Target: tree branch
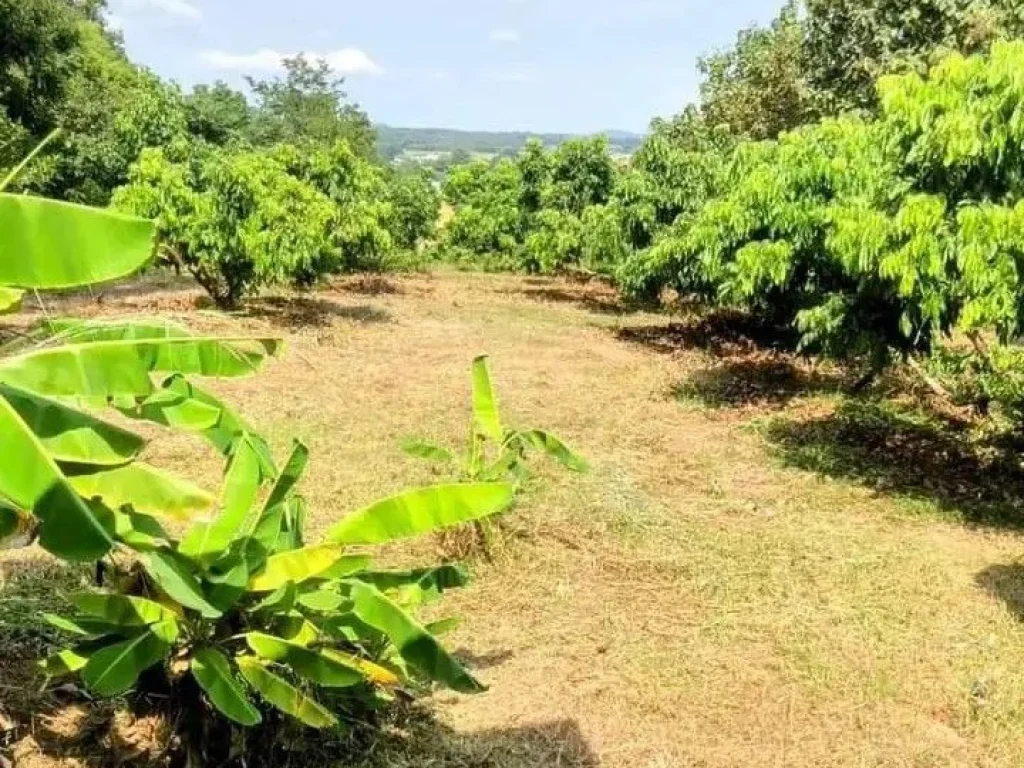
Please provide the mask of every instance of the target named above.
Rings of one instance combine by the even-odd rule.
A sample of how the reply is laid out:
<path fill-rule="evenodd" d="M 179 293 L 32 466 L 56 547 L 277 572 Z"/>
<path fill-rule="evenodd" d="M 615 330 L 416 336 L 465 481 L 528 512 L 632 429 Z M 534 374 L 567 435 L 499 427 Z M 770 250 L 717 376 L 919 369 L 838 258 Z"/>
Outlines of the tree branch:
<path fill-rule="evenodd" d="M 926 371 L 914 357 L 907 355 L 907 364 L 921 379 L 935 395 L 952 403 L 952 396 L 946 388 Z"/>

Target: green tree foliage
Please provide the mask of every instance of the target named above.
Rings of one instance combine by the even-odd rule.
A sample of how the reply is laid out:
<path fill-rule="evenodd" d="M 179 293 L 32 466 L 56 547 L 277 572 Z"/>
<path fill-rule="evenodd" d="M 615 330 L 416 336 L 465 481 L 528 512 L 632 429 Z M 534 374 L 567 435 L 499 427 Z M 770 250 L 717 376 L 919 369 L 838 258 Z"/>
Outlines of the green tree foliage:
<path fill-rule="evenodd" d="M 932 233 L 937 247 L 943 248 L 957 269 L 952 298 L 959 303 L 959 323 L 965 330 L 994 329 L 1003 341 L 1018 338 L 1024 328 L 1024 287 L 1019 280 L 1021 247 L 1017 217 L 1024 208 L 1024 187 L 1020 170 L 1021 147 L 1024 136 L 1024 93 L 1017 78 L 1024 63 L 1024 43 L 995 43 L 990 56 L 950 56 L 933 68 L 927 79 L 916 75 L 884 78 L 879 87 L 885 121 L 894 136 L 903 171 L 911 180 L 914 192 L 942 211 L 942 226 Z"/>
<path fill-rule="evenodd" d="M 579 262 L 583 268 L 601 275 L 612 276 L 621 263 L 633 252 L 631 239 L 638 225 L 646 226 L 649 222 L 643 220 L 643 210 L 624 205 L 621 198 L 611 204 L 591 206 L 585 210 L 580 220 Z"/>
<path fill-rule="evenodd" d="M 877 105 L 875 85 L 877 79 L 888 72 L 907 70 L 924 72 L 937 55 L 954 51 L 966 53 L 978 52 L 998 37 L 1015 36 L 1024 31 L 1024 9 L 1014 0 L 806 0 L 804 63 L 808 84 L 813 91 L 820 111 L 828 115 L 849 108 L 873 108 Z"/>
<path fill-rule="evenodd" d="M 129 168 L 144 147 L 164 145 L 187 132 L 183 105 L 176 89 L 127 59 L 117 40 L 97 21 L 98 7 L 61 0 L 20 0 L 11 7 L 0 5 L 0 14 L 8 14 L 15 33 L 7 40 L 7 18 L 0 16 L 5 33 L 0 54 L 0 80 L 0 102 L 15 126 L 16 139 L 7 149 L 6 165 L 55 128 L 63 129 L 59 141 L 18 181 L 21 187 L 41 194 L 93 205 L 106 205 L 114 188 L 126 181 Z M 32 27 L 23 33 L 23 22 L 31 22 Z"/>
<path fill-rule="evenodd" d="M 113 202 L 117 208 L 156 220 L 159 240 L 168 259 L 186 267 L 219 306 L 232 307 L 243 297 L 265 286 L 283 283 L 306 283 L 314 276 L 330 270 L 340 258 L 334 233 L 338 209 L 326 195 L 289 173 L 285 167 L 264 153 L 249 151 L 227 153 L 185 148 L 178 154 L 160 149 L 146 149 L 132 170 L 129 184 L 118 190 Z"/>
<path fill-rule="evenodd" d="M 574 139 L 561 144 L 551 153 L 548 177 L 541 193 L 542 205 L 579 217 L 588 206 L 607 203 L 613 191 L 616 178 L 616 169 L 608 150 L 608 141 L 603 135 L 587 139 Z"/>
<path fill-rule="evenodd" d="M 265 80 L 247 79 L 257 101 L 250 132 L 253 142 L 264 146 L 279 143 L 333 145 L 342 140 L 346 141 L 357 155 L 367 159 L 375 156 L 376 135 L 366 114 L 348 100 L 343 88 L 344 80 L 335 76 L 325 61 L 310 62 L 303 54 L 284 60 L 285 76 Z"/>
<path fill-rule="evenodd" d="M 581 255 L 583 230 L 580 218 L 572 213 L 567 213 L 557 208 L 544 208 L 532 218 L 525 242 L 524 265 L 531 271 L 552 274 L 579 263 Z"/>
<path fill-rule="evenodd" d="M 743 143 L 735 150 L 720 192 L 693 216 L 683 217 L 638 262 L 657 283 L 748 309 L 799 330 L 804 348 L 835 356 L 863 358 L 876 368 L 895 354 L 930 352 L 938 336 L 957 328 L 971 334 L 992 332 L 1005 343 L 1020 337 L 1024 315 L 1024 289 L 1019 280 L 1022 195 L 1020 148 L 1024 133 L 1024 95 L 1017 76 L 1024 64 L 1024 43 L 995 43 L 990 56 L 947 56 L 924 77 L 916 74 L 884 77 L 879 86 L 881 115 L 876 120 L 848 117 L 825 120 L 782 136 L 777 142 Z"/>
<path fill-rule="evenodd" d="M 186 135 L 186 117 L 180 94 L 147 70 L 138 68 L 126 59 L 97 25 L 90 22 L 83 29 L 83 41 L 76 76 L 72 79 L 59 121 L 62 131 L 61 142 L 40 166 L 42 178 L 32 186 L 47 195 L 94 205 L 106 205 L 113 190 L 127 181 L 130 168 L 144 148 L 164 146 Z"/>
<path fill-rule="evenodd" d="M 702 112 L 710 126 L 725 125 L 735 134 L 758 140 L 774 138 L 784 131 L 807 122 L 810 108 L 803 67 L 804 27 L 800 20 L 795 0 L 790 0 L 769 28 L 753 27 L 741 31 L 733 48 L 700 58 Z"/>
<path fill-rule="evenodd" d="M 661 229 L 674 223 L 680 215 L 696 211 L 719 189 L 729 153 L 736 143 L 732 134 L 724 127 L 709 128 L 706 119 L 691 110 L 670 123 L 654 123 L 652 134 L 644 143 L 633 158 L 629 171 L 621 179 L 615 195 L 631 223 L 626 224 L 632 247 L 639 249 L 647 247 Z"/>
<path fill-rule="evenodd" d="M 798 324 L 805 330 L 805 342 L 826 351 L 854 354 L 881 354 L 890 347 L 907 348 L 916 340 L 928 340 L 920 326 L 901 329 L 903 305 L 894 287 L 878 270 L 883 251 L 860 251 L 856 236 L 837 237 L 837 223 L 855 227 L 900 187 L 879 129 L 854 118 L 831 120 L 784 135 L 777 143 L 749 143 L 738 148 L 722 186 L 724 193 L 711 199 L 694 216 L 681 220 L 650 250 L 648 267 L 669 277 L 675 289 L 745 307 L 780 324 Z M 907 221 L 908 230 L 894 239 L 913 238 L 916 221 Z"/>
<path fill-rule="evenodd" d="M 968 53 L 983 51 L 995 39 L 1018 36 L 1024 29 L 1024 8 L 1015 0 L 789 0 L 768 27 L 753 26 L 741 31 L 732 46 L 699 59 L 701 77 L 699 113 L 711 127 L 725 125 L 736 135 L 753 140 L 775 139 L 779 134 L 824 116 L 833 116 L 852 109 L 877 110 L 876 82 L 883 74 L 911 71 L 922 73 L 939 57 L 953 51 Z M 692 124 L 675 127 L 693 131 Z"/>
<path fill-rule="evenodd" d="M 1 0 L 0 5 L 0 27 L 3 31 L 0 41 L 0 102 L 8 120 L 20 126 L 31 135 L 44 135 L 52 130 L 70 78 L 75 68 L 74 55 L 80 43 L 80 16 L 66 0 Z"/>
<path fill-rule="evenodd" d="M 326 63 L 297 56 L 285 62 L 285 73 L 281 78 L 250 81 L 256 103 L 251 107 L 244 95 L 221 83 L 198 86 L 185 97 L 176 88 L 127 60 L 119 37 L 103 25 L 102 3 L 73 0 L 5 0 L 0 6 L 0 28 L 4 29 L 0 57 L 0 167 L 11 167 L 32 145 L 59 126 L 62 138 L 17 182 L 22 190 L 93 205 L 107 205 L 113 190 L 127 181 L 128 171 L 144 148 L 167 147 L 189 135 L 218 146 L 248 143 L 267 148 L 280 143 L 329 147 L 344 139 L 360 158 L 375 159 L 375 135 L 367 116 L 347 99 L 340 79 L 335 78 Z"/>
<path fill-rule="evenodd" d="M 914 73 L 882 77 L 878 85 L 878 113 L 828 118 L 784 131 L 773 141 L 740 140 L 729 126 L 713 125 L 705 111 L 690 110 L 671 121 L 660 121 L 628 166 L 618 171 L 598 143 L 574 142 L 550 153 L 533 143 L 514 162 L 478 163 L 451 170 L 444 194 L 457 211 L 443 239 L 473 254 L 504 254 L 504 263 L 543 273 L 577 267 L 612 276 L 628 294 L 653 299 L 666 289 L 749 311 L 770 322 L 794 329 L 803 351 L 859 361 L 874 372 L 896 357 L 929 355 L 950 332 L 961 329 L 976 341 L 990 334 L 1007 346 L 1024 333 L 1024 286 L 1020 282 L 1023 196 L 1024 96 L 1017 75 L 1024 67 L 1024 43 L 996 42 L 987 56 L 947 55 L 925 75 Z M 1005 346 L 972 356 L 957 369 L 970 372 L 987 399 L 1009 401 L 1019 389 L 1007 384 L 1017 354 Z"/>
<path fill-rule="evenodd" d="M 129 183 L 115 193 L 114 206 L 137 215 L 154 218 L 165 258 L 188 269 L 219 306 L 230 307 L 264 287 L 283 284 L 310 287 L 324 274 L 376 268 L 394 245 L 391 228 L 402 229 L 395 218 L 384 170 L 356 156 L 343 140 L 332 146 L 300 148 L 281 144 L 269 150 L 247 148 L 230 150 L 180 141 L 167 149 L 147 149 L 132 169 Z"/>
<path fill-rule="evenodd" d="M 9 114 L 0 116 L 0 136 L 7 153 L 0 153 L 0 167 L 10 167 L 39 130 L 61 127 L 60 136 L 16 183 L 23 190 L 92 205 L 107 205 L 114 190 L 128 184 L 117 205 L 159 220 L 164 253 L 187 266 L 218 303 L 229 305 L 262 286 L 283 282 L 310 284 L 327 271 L 377 267 L 396 241 L 406 246 L 431 233 L 427 219 L 436 208 L 436 196 L 409 180 L 393 181 L 385 170 L 371 162 L 374 136 L 366 115 L 350 104 L 325 64 L 297 57 L 288 61 L 283 78 L 251 83 L 258 101 L 255 107 L 223 83 L 197 87 L 187 96 L 127 59 L 118 40 L 100 22 L 100 5 L 59 0 L 30 0 L 0 7 L 15 34 L 4 39 L 0 55 L 0 104 Z M 25 94 L 29 80 L 37 85 L 30 97 Z M 280 145 L 290 140 L 303 149 Z"/>
<path fill-rule="evenodd" d="M 668 119 L 657 117 L 651 121 L 650 135 L 667 141 L 674 147 L 682 151 L 703 151 L 710 148 L 727 146 L 731 132 L 727 126 L 719 124 L 714 126 L 709 123 L 698 106 L 690 103 L 680 113 Z M 638 149 L 642 149 L 645 140 Z"/>
<path fill-rule="evenodd" d="M 441 238 L 441 251 L 450 258 L 491 261 L 498 266 L 550 272 L 580 265 L 587 236 L 582 219 L 589 208 L 608 204 L 615 190 L 619 173 L 609 153 L 606 138 L 596 137 L 591 139 L 572 139 L 550 152 L 538 141 L 529 141 L 516 159 L 504 158 L 493 163 L 479 161 L 452 168 L 443 185 L 444 198 L 456 211 L 444 229 Z M 592 241 L 589 253 L 598 250 Z"/>
<path fill-rule="evenodd" d="M 334 145 L 303 149 L 289 145 L 279 145 L 269 155 L 295 178 L 307 184 L 334 204 L 334 217 L 332 237 L 335 248 L 334 254 L 329 261 L 317 264 L 315 270 L 304 282 L 311 284 L 314 278 L 324 273 L 378 268 L 382 258 L 394 245 L 388 226 L 393 210 L 387 198 L 386 175 L 384 169 L 357 156 L 345 141 L 339 140 Z"/>
<path fill-rule="evenodd" d="M 552 170 L 551 159 L 542 142 L 537 139 L 529 139 L 518 157 L 517 162 L 521 180 L 521 190 L 519 204 L 522 211 L 527 215 L 535 214 L 542 207 L 544 190 L 551 177 Z"/>
<path fill-rule="evenodd" d="M 442 254 L 545 273 L 573 269 L 619 277 L 627 282 L 653 284 L 641 255 L 681 216 L 692 214 L 720 187 L 729 151 L 736 141 L 726 127 L 710 128 L 701 114 L 691 111 L 670 122 L 656 122 L 653 135 L 647 139 L 629 163 L 619 167 L 613 159 L 603 138 L 570 140 L 550 151 L 537 141 L 529 142 L 514 162 L 504 160 L 493 163 L 478 161 L 451 169 L 443 186 L 445 200 L 455 208 L 455 215 L 442 232 Z"/>
<path fill-rule="evenodd" d="M 520 256 L 523 231 L 523 219 L 519 204 L 521 197 L 521 178 L 519 169 L 515 162 L 505 159 L 492 164 L 483 160 L 452 168 L 443 185 L 443 198 L 457 210 L 443 231 L 440 246 L 448 258 L 474 260 L 481 257 L 495 258 L 506 267 L 514 267 Z"/>
<path fill-rule="evenodd" d="M 252 118 L 252 110 L 243 94 L 231 88 L 224 82 L 218 81 L 211 85 L 202 84 L 195 86 L 191 93 L 185 97 L 185 106 L 189 133 L 210 143 L 223 146 L 241 140 L 248 135 Z"/>
<path fill-rule="evenodd" d="M 630 167 L 621 175 L 609 211 L 602 216 L 604 226 L 596 229 L 586 228 L 588 238 L 593 244 L 604 243 L 600 251 L 606 255 L 596 263 L 597 254 L 592 251 L 586 257 L 589 262 L 600 264 L 599 271 L 613 276 L 629 295 L 650 300 L 655 299 L 662 285 L 670 281 L 659 272 L 652 246 L 666 235 L 677 220 L 694 215 L 711 198 L 719 192 L 725 178 L 729 154 L 736 141 L 726 126 L 711 127 L 698 109 L 691 107 L 670 121 L 653 121 L 652 133 L 633 157 Z M 620 232 L 616 237 L 607 222 L 611 215 L 618 221 Z"/>
<path fill-rule="evenodd" d="M 393 170 L 388 173 L 386 192 L 386 200 L 390 207 L 390 211 L 386 218 L 386 225 L 391 235 L 393 243 L 396 247 L 407 250 L 415 249 L 419 244 L 433 237 L 436 231 L 441 208 L 441 195 L 434 183 L 429 172 L 423 170 L 413 171 L 401 171 Z"/>

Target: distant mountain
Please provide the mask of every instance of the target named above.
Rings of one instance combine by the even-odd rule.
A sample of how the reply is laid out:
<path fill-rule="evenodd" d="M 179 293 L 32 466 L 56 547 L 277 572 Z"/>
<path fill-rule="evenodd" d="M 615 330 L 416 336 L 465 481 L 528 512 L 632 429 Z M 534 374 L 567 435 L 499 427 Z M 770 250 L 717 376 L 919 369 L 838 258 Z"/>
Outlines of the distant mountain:
<path fill-rule="evenodd" d="M 556 146 L 580 134 L 563 133 L 499 132 L 430 128 L 407 128 L 379 124 L 375 126 L 378 133 L 378 146 L 382 155 L 391 160 L 407 152 L 424 153 L 441 153 L 464 152 L 475 154 L 513 154 L 522 149 L 528 139 L 536 137 L 549 146 Z M 632 153 L 643 140 L 644 135 L 623 131 L 605 131 L 600 133 L 607 136 L 612 147 L 624 153 Z"/>
<path fill-rule="evenodd" d="M 599 132 L 608 137 L 610 142 L 617 144 L 621 142 L 631 143 L 634 147 L 638 146 L 646 138 L 645 134 L 640 134 L 628 131 L 611 130 Z"/>

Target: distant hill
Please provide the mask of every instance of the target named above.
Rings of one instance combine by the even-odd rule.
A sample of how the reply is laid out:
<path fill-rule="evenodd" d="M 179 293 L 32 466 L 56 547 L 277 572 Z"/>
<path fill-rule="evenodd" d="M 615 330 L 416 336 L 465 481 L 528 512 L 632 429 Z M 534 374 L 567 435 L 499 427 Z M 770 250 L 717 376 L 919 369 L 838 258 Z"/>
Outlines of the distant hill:
<path fill-rule="evenodd" d="M 525 144 L 528 139 L 534 137 L 541 139 L 547 146 L 556 146 L 577 135 L 562 133 L 503 132 L 476 131 L 432 128 L 408 128 L 377 124 L 378 146 L 382 155 L 389 159 L 394 159 L 406 153 L 447 153 L 460 152 L 492 155 L 517 153 Z M 614 149 L 626 154 L 631 154 L 643 140 L 644 135 L 623 131 L 603 131 Z"/>

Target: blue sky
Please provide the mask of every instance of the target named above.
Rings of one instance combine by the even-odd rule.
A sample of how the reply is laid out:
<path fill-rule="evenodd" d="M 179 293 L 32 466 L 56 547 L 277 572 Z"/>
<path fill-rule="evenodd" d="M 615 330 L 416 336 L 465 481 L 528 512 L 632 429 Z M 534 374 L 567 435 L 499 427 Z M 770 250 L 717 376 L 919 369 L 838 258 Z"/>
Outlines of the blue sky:
<path fill-rule="evenodd" d="M 342 0 L 109 0 L 111 22 L 122 29 L 130 56 L 185 86 L 220 79 L 241 86 L 243 74 L 265 76 L 273 72 L 281 55 L 302 51 L 324 55 L 346 77 L 349 94 L 377 121 L 398 125 L 476 129 L 586 132 L 603 129 L 644 130 L 652 116 L 673 114 L 697 95 L 696 56 L 731 43 L 740 27 L 771 21 L 782 0 Z"/>

